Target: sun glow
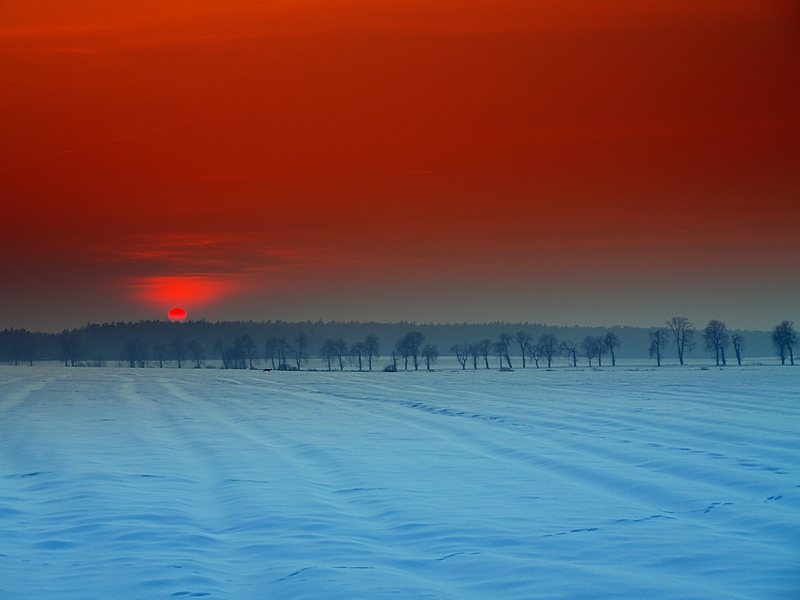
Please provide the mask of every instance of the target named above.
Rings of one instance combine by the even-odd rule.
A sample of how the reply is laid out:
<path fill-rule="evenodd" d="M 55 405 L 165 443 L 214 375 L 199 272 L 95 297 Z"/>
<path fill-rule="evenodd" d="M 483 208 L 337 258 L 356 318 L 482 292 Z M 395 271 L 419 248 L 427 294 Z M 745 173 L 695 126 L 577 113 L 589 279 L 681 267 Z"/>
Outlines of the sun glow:
<path fill-rule="evenodd" d="M 222 277 L 199 275 L 192 276 L 157 276 L 133 278 L 126 283 L 126 287 L 132 292 L 133 300 L 163 310 L 178 306 L 196 309 L 217 304 L 223 300 L 232 296 L 243 289 L 240 282 Z M 174 321 L 173 312 L 182 310 L 184 320 L 187 312 L 182 308 L 173 308 L 169 314 L 169 318 Z"/>

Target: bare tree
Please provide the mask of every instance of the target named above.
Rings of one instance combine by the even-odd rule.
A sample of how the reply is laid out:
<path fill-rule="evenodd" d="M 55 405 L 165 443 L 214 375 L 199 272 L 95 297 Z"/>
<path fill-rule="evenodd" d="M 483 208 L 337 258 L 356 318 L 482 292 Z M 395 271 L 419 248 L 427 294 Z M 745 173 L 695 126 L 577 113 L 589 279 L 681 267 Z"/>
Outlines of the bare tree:
<path fill-rule="evenodd" d="M 368 367 L 369 371 L 372 371 L 372 363 L 373 359 L 379 358 L 379 343 L 378 339 L 375 335 L 370 334 L 366 338 L 364 342 L 364 350 L 366 354 L 368 362 Z"/>
<path fill-rule="evenodd" d="M 478 350 L 477 344 L 473 342 L 468 345 L 468 349 L 469 357 L 472 359 L 473 369 L 477 371 L 477 361 L 480 356 L 480 352 Z"/>
<path fill-rule="evenodd" d="M 734 349 L 738 364 L 740 367 L 742 364 L 742 352 L 744 348 L 744 338 L 740 333 L 736 333 L 731 336 L 731 341 Z"/>
<path fill-rule="evenodd" d="M 185 357 L 185 346 L 182 337 L 178 336 L 172 340 L 171 344 L 172 350 L 174 355 L 179 369 L 182 367 L 182 363 Z"/>
<path fill-rule="evenodd" d="M 666 322 L 667 329 L 672 334 L 673 342 L 677 349 L 680 365 L 684 365 L 684 357 L 687 350 L 691 351 L 694 346 L 694 335 L 695 331 L 693 326 L 688 318 L 675 316 Z"/>
<path fill-rule="evenodd" d="M 704 344 L 704 349 L 715 354 L 716 360 L 716 365 L 720 367 L 720 361 L 724 367 L 726 363 L 724 352 L 725 347 L 730 344 L 729 336 L 726 325 L 719 320 L 713 319 L 707 325 L 702 332 L 702 336 Z"/>
<path fill-rule="evenodd" d="M 146 366 L 146 345 L 138 337 L 135 340 L 126 342 L 123 349 L 125 362 L 127 362 L 130 368 L 138 367 L 143 368 Z"/>
<path fill-rule="evenodd" d="M 523 331 L 518 331 L 515 335 L 516 341 L 520 348 L 521 352 L 522 359 L 522 363 L 523 368 L 526 368 L 526 358 L 529 351 L 529 348 L 532 343 L 533 339 L 532 335 L 530 333 Z"/>
<path fill-rule="evenodd" d="M 281 337 L 277 339 L 276 346 L 279 362 L 278 366 L 278 370 L 287 370 L 287 358 L 289 354 L 293 352 L 293 350 L 288 342 L 285 337 Z"/>
<path fill-rule="evenodd" d="M 409 346 L 405 337 L 397 342 L 395 346 L 396 355 L 403 359 L 404 363 L 404 370 L 408 370 L 408 361 L 410 357 L 411 351 Z"/>
<path fill-rule="evenodd" d="M 490 339 L 482 339 L 475 342 L 475 350 L 478 356 L 484 360 L 486 369 L 490 369 L 489 360 L 489 355 L 492 349 L 492 343 Z"/>
<path fill-rule="evenodd" d="M 558 347 L 558 340 L 554 333 L 543 333 L 538 340 L 538 345 L 542 356 L 547 359 L 548 368 L 552 368 L 552 360 L 557 355 Z"/>
<path fill-rule="evenodd" d="M 194 368 L 198 369 L 202 367 L 202 365 L 206 358 L 205 351 L 200 343 L 197 339 L 192 339 L 187 346 L 187 349 L 191 358 L 195 364 Z"/>
<path fill-rule="evenodd" d="M 350 351 L 349 353 L 351 361 L 358 364 L 358 370 L 361 371 L 363 370 L 362 365 L 362 360 L 365 353 L 364 342 L 357 342 L 350 347 Z"/>
<path fill-rule="evenodd" d="M 166 345 L 161 342 L 153 343 L 153 353 L 154 359 L 159 363 L 159 368 L 163 368 L 163 363 L 166 357 Z"/>
<path fill-rule="evenodd" d="M 776 326 L 772 333 L 772 341 L 778 352 L 781 359 L 781 364 L 785 365 L 787 351 L 790 358 L 790 364 L 794 366 L 794 361 L 793 348 L 798 342 L 798 338 L 797 333 L 793 326 L 793 322 L 787 321 L 783 321 L 781 324 Z"/>
<path fill-rule="evenodd" d="M 348 346 L 346 341 L 340 338 L 333 341 L 333 345 L 340 368 L 340 371 L 343 371 L 344 363 L 344 359 L 348 354 Z"/>
<path fill-rule="evenodd" d="M 536 369 L 540 368 L 539 362 L 541 355 L 541 347 L 537 344 L 531 343 L 528 348 L 528 356 L 534 361 Z"/>
<path fill-rule="evenodd" d="M 492 349 L 495 356 L 498 357 L 499 363 L 499 369 L 502 370 L 504 369 L 503 364 L 503 360 L 506 350 L 506 348 L 502 342 L 498 341 L 492 344 Z"/>
<path fill-rule="evenodd" d="M 604 338 L 604 345 L 608 350 L 611 356 L 612 362 L 612 366 L 616 366 L 616 350 L 620 347 L 621 343 L 619 338 L 615 332 L 609 331 Z"/>
<path fill-rule="evenodd" d="M 59 343 L 62 359 L 66 366 L 70 366 L 75 367 L 80 355 L 80 341 L 77 332 L 64 330 L 59 336 Z"/>
<path fill-rule="evenodd" d="M 509 354 L 509 346 L 513 343 L 514 339 L 510 334 L 504 332 L 499 335 L 498 343 L 502 348 L 501 367 L 502 365 L 502 358 L 505 358 L 506 363 L 509 369 L 513 369 Z"/>
<path fill-rule="evenodd" d="M 438 350 L 436 345 L 430 344 L 425 344 L 421 352 L 421 356 L 425 359 L 426 363 L 426 367 L 428 371 L 431 371 L 431 365 L 436 363 L 439 356 Z"/>
<path fill-rule="evenodd" d="M 327 338 L 323 343 L 320 353 L 323 361 L 327 362 L 327 370 L 331 372 L 331 363 L 335 360 L 337 353 L 333 340 Z"/>
<path fill-rule="evenodd" d="M 598 361 L 598 367 L 602 367 L 602 357 L 608 350 L 605 344 L 605 338 L 602 336 L 598 336 L 595 338 L 596 346 L 596 354 Z"/>
<path fill-rule="evenodd" d="M 560 350 L 563 355 L 567 357 L 571 357 L 572 361 L 573 367 L 577 367 L 577 355 L 578 349 L 575 343 L 570 340 L 566 340 L 560 344 Z"/>
<path fill-rule="evenodd" d="M 232 353 L 230 348 L 225 348 L 223 342 L 221 338 L 217 338 L 214 343 L 212 350 L 212 356 L 217 355 L 219 356 L 223 364 L 223 369 L 228 369 L 232 367 L 231 362 L 231 355 Z"/>
<path fill-rule="evenodd" d="M 451 348 L 451 350 L 455 355 L 459 363 L 462 367 L 462 371 L 466 369 L 466 364 L 469 357 L 469 353 L 470 345 L 466 343 L 460 345 L 455 343 Z"/>
<path fill-rule="evenodd" d="M 294 348 L 297 371 L 301 370 L 302 362 L 308 358 L 306 351 L 308 344 L 307 338 L 305 334 L 300 332 L 295 340 L 295 344 Z"/>
<path fill-rule="evenodd" d="M 275 357 L 277 350 L 277 340 L 275 337 L 271 337 L 266 341 L 265 346 L 265 362 L 268 356 L 271 363 L 271 367 L 274 371 L 276 368 L 275 361 Z"/>
<path fill-rule="evenodd" d="M 649 349 L 650 357 L 656 357 L 659 368 L 661 365 L 662 352 L 666 346 L 668 339 L 668 335 L 666 331 L 659 329 L 649 333 L 650 345 Z"/>
<path fill-rule="evenodd" d="M 590 336 L 586 336 L 580 345 L 581 350 L 583 355 L 588 359 L 589 366 L 592 367 L 592 360 L 597 353 L 598 349 L 597 344 L 597 338 Z"/>
<path fill-rule="evenodd" d="M 244 359 L 246 359 L 250 369 L 254 370 L 254 363 L 258 364 L 258 351 L 255 343 L 249 334 L 245 334 L 241 336 L 241 347 Z"/>
<path fill-rule="evenodd" d="M 404 336 L 401 341 L 405 347 L 409 357 L 413 359 L 414 369 L 418 371 L 418 359 L 421 345 L 425 337 L 421 332 L 411 331 Z"/>

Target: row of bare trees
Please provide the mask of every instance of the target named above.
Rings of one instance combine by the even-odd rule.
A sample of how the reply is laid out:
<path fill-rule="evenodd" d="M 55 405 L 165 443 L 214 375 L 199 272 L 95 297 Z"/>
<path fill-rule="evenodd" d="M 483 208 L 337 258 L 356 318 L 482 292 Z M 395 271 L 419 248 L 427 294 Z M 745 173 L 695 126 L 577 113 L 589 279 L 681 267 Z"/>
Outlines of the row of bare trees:
<path fill-rule="evenodd" d="M 349 346 L 347 342 L 341 338 L 325 340 L 320 350 L 320 356 L 323 362 L 327 364 L 327 370 L 331 372 L 333 364 L 338 364 L 340 370 L 344 370 L 345 361 L 358 366 L 359 371 L 363 370 L 365 361 L 368 370 L 372 372 L 373 361 L 379 357 L 379 341 L 375 335 L 368 335 L 364 340 Z"/>

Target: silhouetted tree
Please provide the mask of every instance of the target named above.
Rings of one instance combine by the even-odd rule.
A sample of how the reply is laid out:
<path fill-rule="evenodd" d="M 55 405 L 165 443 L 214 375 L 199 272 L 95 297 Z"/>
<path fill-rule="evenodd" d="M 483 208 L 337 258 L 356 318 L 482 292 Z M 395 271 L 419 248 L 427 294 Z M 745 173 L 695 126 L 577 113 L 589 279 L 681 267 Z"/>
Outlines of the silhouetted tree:
<path fill-rule="evenodd" d="M 673 317 L 665 323 L 673 338 L 673 342 L 677 349 L 680 365 L 684 365 L 684 358 L 686 350 L 691 351 L 694 346 L 694 329 L 692 324 L 687 317 Z"/>
<path fill-rule="evenodd" d="M 368 368 L 371 373 L 372 370 L 372 360 L 379 358 L 379 342 L 377 336 L 371 334 L 366 337 L 364 344 L 364 349 L 368 362 Z"/>
<path fill-rule="evenodd" d="M 616 366 L 616 350 L 620 347 L 621 343 L 619 338 L 616 333 L 609 331 L 604 338 L 604 346 L 609 352 L 611 356 L 612 362 L 612 366 Z"/>
<path fill-rule="evenodd" d="M 185 346 L 182 337 L 178 336 L 172 340 L 171 345 L 173 353 L 175 357 L 177 363 L 177 367 L 180 369 L 185 356 Z"/>
<path fill-rule="evenodd" d="M 420 347 L 425 337 L 422 333 L 415 331 L 408 332 L 402 339 L 401 342 L 408 354 L 408 357 L 413 359 L 414 369 L 418 371 L 418 359 L 420 351 Z"/>
<path fill-rule="evenodd" d="M 668 339 L 668 335 L 666 331 L 659 329 L 649 333 L 650 345 L 649 349 L 650 357 L 656 357 L 658 366 L 661 366 L 662 351 L 666 346 Z"/>
<path fill-rule="evenodd" d="M 742 364 L 742 352 L 744 348 L 744 338 L 740 333 L 736 333 L 731 336 L 731 341 L 734 349 L 738 364 L 740 367 Z"/>
<path fill-rule="evenodd" d="M 704 349 L 715 354 L 716 360 L 716 365 L 720 367 L 720 361 L 724 367 L 726 363 L 724 352 L 725 347 L 730 344 L 729 335 L 725 324 L 719 320 L 713 319 L 707 325 L 702 332 L 702 336 L 704 344 Z"/>
<path fill-rule="evenodd" d="M 223 363 L 223 368 L 226 369 L 232 368 L 232 348 L 226 348 L 221 338 L 217 338 L 214 343 L 212 349 L 212 356 L 217 355 Z"/>
<path fill-rule="evenodd" d="M 395 347 L 396 355 L 400 357 L 404 362 L 404 370 L 408 370 L 408 360 L 409 360 L 411 351 L 409 347 L 405 338 L 401 338 L 396 344 Z"/>
<path fill-rule="evenodd" d="M 138 367 L 143 368 L 146 366 L 147 345 L 138 338 L 134 339 L 136 340 L 126 342 L 123 349 L 125 362 L 129 365 L 130 368 Z"/>
<path fill-rule="evenodd" d="M 596 354 L 598 361 L 598 367 L 602 367 L 602 357 L 608 350 L 605 344 L 605 340 L 604 336 L 598 336 L 595 338 L 596 346 Z"/>
<path fill-rule="evenodd" d="M 533 360 L 537 369 L 540 368 L 539 362 L 541 355 L 541 348 L 538 343 L 531 343 L 528 348 L 528 354 L 529 358 Z"/>
<path fill-rule="evenodd" d="M 166 345 L 161 342 L 157 342 L 153 344 L 153 353 L 154 359 L 159 363 L 159 368 L 163 368 L 163 363 L 166 358 Z"/>
<path fill-rule="evenodd" d="M 503 343 L 499 341 L 492 343 L 493 354 L 499 359 L 499 369 L 502 370 L 504 369 L 503 364 L 503 360 L 505 353 L 505 347 Z"/>
<path fill-rule="evenodd" d="M 597 353 L 598 349 L 598 344 L 596 338 L 592 336 L 586 336 L 580 345 L 581 350 L 583 356 L 587 357 L 590 368 L 592 365 L 592 360 Z"/>
<path fill-rule="evenodd" d="M 300 333 L 295 340 L 295 345 L 294 347 L 297 370 L 301 370 L 303 360 L 307 359 L 306 350 L 308 343 L 307 339 L 304 333 Z"/>
<path fill-rule="evenodd" d="M 530 333 L 523 331 L 518 331 L 515 335 L 515 339 L 520 348 L 521 352 L 523 368 L 526 368 L 526 358 L 529 351 L 529 348 L 533 340 L 532 336 Z"/>
<path fill-rule="evenodd" d="M 255 368 L 253 363 L 258 363 L 258 351 L 255 342 L 249 334 L 243 334 L 240 339 L 240 343 L 243 356 L 242 358 L 246 360 L 251 370 Z"/>
<path fill-rule="evenodd" d="M 543 333 L 538 340 L 538 345 L 542 356 L 547 359 L 548 368 L 551 368 L 553 358 L 557 355 L 558 342 L 557 337 L 552 333 Z"/>
<path fill-rule="evenodd" d="M 438 350 L 436 345 L 430 344 L 426 344 L 423 348 L 421 354 L 422 358 L 424 358 L 426 362 L 426 367 L 428 371 L 431 371 L 431 365 L 436 363 L 439 356 Z"/>
<path fill-rule="evenodd" d="M 468 347 L 469 355 L 472 359 L 473 365 L 473 370 L 477 370 L 478 359 L 481 355 L 479 351 L 477 343 L 472 342 L 474 343 L 470 343 Z"/>
<path fill-rule="evenodd" d="M 570 340 L 566 340 L 560 344 L 560 350 L 562 354 L 566 357 L 571 357 L 572 361 L 573 367 L 577 367 L 577 355 L 578 349 L 575 343 Z"/>
<path fill-rule="evenodd" d="M 344 363 L 344 359 L 348 354 L 348 346 L 346 341 L 342 339 L 336 339 L 333 341 L 333 345 L 340 368 L 340 371 L 343 371 Z"/>
<path fill-rule="evenodd" d="M 202 365 L 205 360 L 205 351 L 200 343 L 197 339 L 193 339 L 188 343 L 187 349 L 191 358 L 195 364 L 195 368 L 199 369 Z"/>
<path fill-rule="evenodd" d="M 274 336 L 266 340 L 265 347 L 265 360 L 269 358 L 271 365 L 271 367 L 274 371 L 276 368 L 275 361 L 275 357 L 277 345 L 277 340 Z"/>
<path fill-rule="evenodd" d="M 507 365 L 509 369 L 513 369 L 509 354 L 509 346 L 513 343 L 514 339 L 510 334 L 506 333 L 501 333 L 499 336 L 498 342 L 502 348 L 502 358 L 505 358 Z"/>
<path fill-rule="evenodd" d="M 459 363 L 462 367 L 462 370 L 465 370 L 467 361 L 469 357 L 469 344 L 465 343 L 460 345 L 455 343 L 451 348 L 451 350 L 455 355 Z"/>
<path fill-rule="evenodd" d="M 365 353 L 364 344 L 363 342 L 357 342 L 351 346 L 350 351 L 350 357 L 353 362 L 357 363 L 358 367 L 358 371 L 362 371 L 362 360 Z"/>
<path fill-rule="evenodd" d="M 327 370 L 331 372 L 331 363 L 335 360 L 337 353 L 333 340 L 327 338 L 323 343 L 320 353 L 323 361 L 327 363 Z"/>
<path fill-rule="evenodd" d="M 80 351 L 80 341 L 77 332 L 64 330 L 59 336 L 59 343 L 62 359 L 66 366 L 70 366 L 74 367 L 79 359 Z"/>
<path fill-rule="evenodd" d="M 798 342 L 798 337 L 796 331 L 793 326 L 793 322 L 783 321 L 781 324 L 776 326 L 772 333 L 772 338 L 773 344 L 776 348 L 781 359 L 781 364 L 785 366 L 786 353 L 788 352 L 790 359 L 790 364 L 794 366 L 794 361 L 793 348 Z"/>
<path fill-rule="evenodd" d="M 492 348 L 492 344 L 490 339 L 482 339 L 476 342 L 476 348 L 478 352 L 480 357 L 484 359 L 486 369 L 490 369 L 489 360 L 489 355 Z"/>

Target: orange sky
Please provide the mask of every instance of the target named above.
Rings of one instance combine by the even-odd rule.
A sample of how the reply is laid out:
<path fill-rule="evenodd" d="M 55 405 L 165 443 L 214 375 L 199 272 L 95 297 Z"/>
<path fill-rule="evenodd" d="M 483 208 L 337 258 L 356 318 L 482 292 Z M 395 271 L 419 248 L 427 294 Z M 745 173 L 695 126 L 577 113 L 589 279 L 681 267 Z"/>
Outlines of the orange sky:
<path fill-rule="evenodd" d="M 444 1 L 362 1 L 5 1 L 0 6 L 0 247 L 2 251 L 0 325 L 52 329 L 94 321 L 165 317 L 171 305 L 184 305 L 191 318 L 416 320 L 453 321 L 515 320 L 560 323 L 652 325 L 680 312 L 699 322 L 717 316 L 735 327 L 767 327 L 783 319 L 800 319 L 800 11 L 789 1 Z"/>

